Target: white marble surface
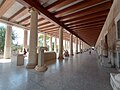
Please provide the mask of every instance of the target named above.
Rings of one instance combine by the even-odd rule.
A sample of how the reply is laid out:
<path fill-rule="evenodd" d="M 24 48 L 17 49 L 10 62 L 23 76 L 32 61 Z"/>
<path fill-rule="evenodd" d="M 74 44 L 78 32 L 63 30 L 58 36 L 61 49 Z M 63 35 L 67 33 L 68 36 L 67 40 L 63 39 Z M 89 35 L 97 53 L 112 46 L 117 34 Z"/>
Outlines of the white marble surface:
<path fill-rule="evenodd" d="M 111 85 L 113 89 L 114 90 L 120 90 L 120 86 L 119 77 L 120 79 L 119 74 L 111 73 L 110 75 L 110 79 Z"/>
<path fill-rule="evenodd" d="M 57 60 L 56 63 L 54 63 L 48 66 L 48 70 L 45 72 L 38 72 L 33 69 L 26 69 L 25 66 L 16 66 L 14 59 L 15 58 L 13 58 L 11 63 L 0 63 L 0 90 L 112 90 L 112 87 L 110 86 L 109 79 L 109 73 L 111 72 L 115 72 L 115 70 L 110 68 L 101 68 L 100 64 L 99 66 L 98 64 L 96 54 L 92 53 L 90 56 L 88 53 L 89 52 L 86 52 L 82 54 L 73 55 L 75 56 L 70 56 L 69 58 L 65 58 L 62 62 L 62 60 Z"/>

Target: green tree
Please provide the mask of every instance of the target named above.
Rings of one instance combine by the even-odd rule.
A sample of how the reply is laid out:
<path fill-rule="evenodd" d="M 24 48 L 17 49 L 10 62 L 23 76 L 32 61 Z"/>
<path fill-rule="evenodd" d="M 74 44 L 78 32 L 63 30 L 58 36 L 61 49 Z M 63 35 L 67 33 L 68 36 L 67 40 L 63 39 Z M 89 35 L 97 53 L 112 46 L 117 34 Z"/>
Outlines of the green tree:
<path fill-rule="evenodd" d="M 2 51 L 4 51 L 5 39 L 5 34 L 6 30 L 5 27 L 1 26 L 0 27 L 0 51 L 4 52 Z M 12 34 L 12 41 L 16 39 L 17 37 L 17 33 L 16 35 L 13 31 Z M 13 42 L 12 43 L 13 45 Z"/>
<path fill-rule="evenodd" d="M 39 46 L 43 46 L 43 35 L 40 35 L 38 39 L 38 44 Z"/>
<path fill-rule="evenodd" d="M 38 39 L 38 44 L 39 46 L 43 46 L 43 35 L 40 35 Z M 48 47 L 49 41 L 49 37 L 50 36 L 46 35 L 46 43 L 49 51 L 49 45 Z"/>

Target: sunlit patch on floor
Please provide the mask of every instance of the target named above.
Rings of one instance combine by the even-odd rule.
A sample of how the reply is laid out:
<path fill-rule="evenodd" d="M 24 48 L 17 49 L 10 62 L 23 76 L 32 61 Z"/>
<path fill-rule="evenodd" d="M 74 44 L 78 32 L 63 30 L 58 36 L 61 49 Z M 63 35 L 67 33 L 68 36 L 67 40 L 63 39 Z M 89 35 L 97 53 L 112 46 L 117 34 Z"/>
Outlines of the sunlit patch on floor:
<path fill-rule="evenodd" d="M 0 63 L 10 63 L 11 61 L 11 59 L 0 59 Z"/>

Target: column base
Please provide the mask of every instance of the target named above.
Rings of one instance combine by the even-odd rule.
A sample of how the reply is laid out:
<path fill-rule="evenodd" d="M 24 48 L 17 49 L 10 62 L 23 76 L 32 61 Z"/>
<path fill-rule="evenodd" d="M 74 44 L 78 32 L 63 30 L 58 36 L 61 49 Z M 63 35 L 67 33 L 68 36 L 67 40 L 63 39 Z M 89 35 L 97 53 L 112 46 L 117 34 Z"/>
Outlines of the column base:
<path fill-rule="evenodd" d="M 65 58 L 63 56 L 59 56 L 58 59 L 61 60 Z"/>
<path fill-rule="evenodd" d="M 74 56 L 74 54 L 69 54 L 72 56 Z"/>
<path fill-rule="evenodd" d="M 27 64 L 26 68 L 29 69 L 34 69 L 36 65 L 34 64 Z"/>
<path fill-rule="evenodd" d="M 41 66 L 37 65 L 35 68 L 35 70 L 39 72 L 43 72 L 47 70 L 49 68 L 45 65 Z"/>
<path fill-rule="evenodd" d="M 79 54 L 77 51 L 76 54 Z"/>

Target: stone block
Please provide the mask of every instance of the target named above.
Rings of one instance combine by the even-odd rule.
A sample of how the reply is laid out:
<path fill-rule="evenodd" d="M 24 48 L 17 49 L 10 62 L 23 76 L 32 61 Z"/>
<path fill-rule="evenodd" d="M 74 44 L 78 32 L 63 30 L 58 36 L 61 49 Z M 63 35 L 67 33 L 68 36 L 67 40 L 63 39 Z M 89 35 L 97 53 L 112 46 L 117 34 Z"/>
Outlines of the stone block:
<path fill-rule="evenodd" d="M 25 65 L 24 64 L 24 55 L 22 54 L 18 54 L 17 57 L 17 66 Z"/>

